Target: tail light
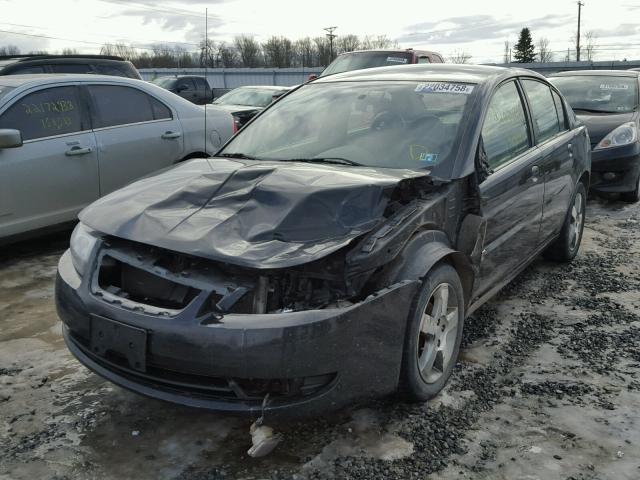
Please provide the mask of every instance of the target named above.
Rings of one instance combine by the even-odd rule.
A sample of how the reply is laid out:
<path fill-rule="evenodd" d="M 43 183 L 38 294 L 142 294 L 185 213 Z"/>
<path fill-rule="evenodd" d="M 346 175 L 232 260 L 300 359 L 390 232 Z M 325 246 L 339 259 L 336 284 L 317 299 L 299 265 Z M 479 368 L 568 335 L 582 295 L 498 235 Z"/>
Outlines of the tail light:
<path fill-rule="evenodd" d="M 239 121 L 234 115 L 233 118 L 233 127 L 232 132 L 234 136 L 238 131 L 239 129 Z"/>

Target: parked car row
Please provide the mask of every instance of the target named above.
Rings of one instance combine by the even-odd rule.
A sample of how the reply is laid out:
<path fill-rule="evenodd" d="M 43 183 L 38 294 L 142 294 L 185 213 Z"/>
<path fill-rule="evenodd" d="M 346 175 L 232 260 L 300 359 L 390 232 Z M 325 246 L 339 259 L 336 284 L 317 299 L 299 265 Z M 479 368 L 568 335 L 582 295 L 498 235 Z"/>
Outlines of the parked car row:
<path fill-rule="evenodd" d="M 73 220 L 80 208 L 79 221 L 58 267 L 56 301 L 69 351 L 92 370 L 117 384 L 142 394 L 191 406 L 253 414 L 268 412 L 315 412 L 399 390 L 415 400 L 427 400 L 441 391 L 454 368 L 466 318 L 541 254 L 554 261 L 570 262 L 580 249 L 588 190 L 621 193 L 628 201 L 637 199 L 640 180 L 638 127 L 639 72 L 566 72 L 549 79 L 525 69 L 418 62 L 423 52 L 405 51 L 407 62 L 384 61 L 381 68 L 344 57 L 336 70 L 297 87 L 240 87 L 211 102 L 204 86 L 203 108 L 185 100 L 184 76 L 151 83 L 116 77 L 89 75 L 24 75 L 0 78 L 0 237 Z"/>

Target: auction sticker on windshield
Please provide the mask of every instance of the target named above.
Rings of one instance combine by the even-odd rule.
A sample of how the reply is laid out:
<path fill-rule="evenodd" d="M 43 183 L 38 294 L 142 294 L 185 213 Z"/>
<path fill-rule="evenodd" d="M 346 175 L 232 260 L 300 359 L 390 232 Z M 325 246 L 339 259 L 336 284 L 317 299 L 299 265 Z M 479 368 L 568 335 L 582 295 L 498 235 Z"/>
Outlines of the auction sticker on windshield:
<path fill-rule="evenodd" d="M 629 85 L 627 84 L 600 84 L 600 89 L 607 90 L 627 90 L 629 89 Z"/>
<path fill-rule="evenodd" d="M 474 86 L 466 84 L 460 84 L 444 82 L 429 82 L 425 83 L 421 83 L 416 86 L 415 92 L 422 93 L 449 93 L 468 94 L 472 93 Z"/>
<path fill-rule="evenodd" d="M 399 57 L 387 57 L 386 61 L 388 62 L 407 63 L 407 58 Z"/>

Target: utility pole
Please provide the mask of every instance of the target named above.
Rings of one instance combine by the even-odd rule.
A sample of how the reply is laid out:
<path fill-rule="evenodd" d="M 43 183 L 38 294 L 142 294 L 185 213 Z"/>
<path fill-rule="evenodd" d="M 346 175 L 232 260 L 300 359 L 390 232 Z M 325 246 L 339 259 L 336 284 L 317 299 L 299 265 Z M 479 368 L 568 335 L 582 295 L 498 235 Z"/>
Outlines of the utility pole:
<path fill-rule="evenodd" d="M 333 39 L 338 36 L 332 32 L 338 27 L 334 26 L 332 27 L 328 27 L 323 29 L 328 32 L 326 35 L 329 39 L 330 45 L 330 61 L 334 60 L 333 59 Z"/>
<path fill-rule="evenodd" d="M 584 4 L 581 0 L 577 2 L 578 6 L 578 25 L 577 29 L 576 50 L 576 61 L 580 62 L 580 38 L 581 16 L 581 7 L 585 5 Z"/>

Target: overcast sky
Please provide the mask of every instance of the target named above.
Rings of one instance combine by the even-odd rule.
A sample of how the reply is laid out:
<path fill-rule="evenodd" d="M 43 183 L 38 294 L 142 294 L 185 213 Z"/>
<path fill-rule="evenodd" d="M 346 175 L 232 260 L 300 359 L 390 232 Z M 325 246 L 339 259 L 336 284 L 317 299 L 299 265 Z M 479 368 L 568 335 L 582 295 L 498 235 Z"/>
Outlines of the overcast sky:
<path fill-rule="evenodd" d="M 520 29 L 525 26 L 530 27 L 535 43 L 542 37 L 547 37 L 557 60 L 563 60 L 576 30 L 577 20 L 577 4 L 572 0 L 494 1 L 490 0 L 472 1 L 397 0 L 392 2 L 382 2 L 358 0 L 321 0 L 317 1 L 285 0 L 55 0 L 0 0 L 0 46 L 15 45 L 24 50 L 44 49 L 54 51 L 69 47 L 84 53 L 96 53 L 104 42 L 120 42 L 146 48 L 153 43 L 176 43 L 189 50 L 195 50 L 204 33 L 204 10 L 209 10 L 209 36 L 216 40 L 230 40 L 237 34 L 251 34 L 261 41 L 272 35 L 284 35 L 292 39 L 325 34 L 323 27 L 337 26 L 336 34 L 385 35 L 398 41 L 402 47 L 427 48 L 438 51 L 447 56 L 463 51 L 471 55 L 473 62 L 501 62 L 506 39 L 515 44 Z M 597 60 L 640 60 L 640 0 L 584 0 L 585 5 L 582 10 L 582 32 L 594 31 L 597 36 Z"/>

